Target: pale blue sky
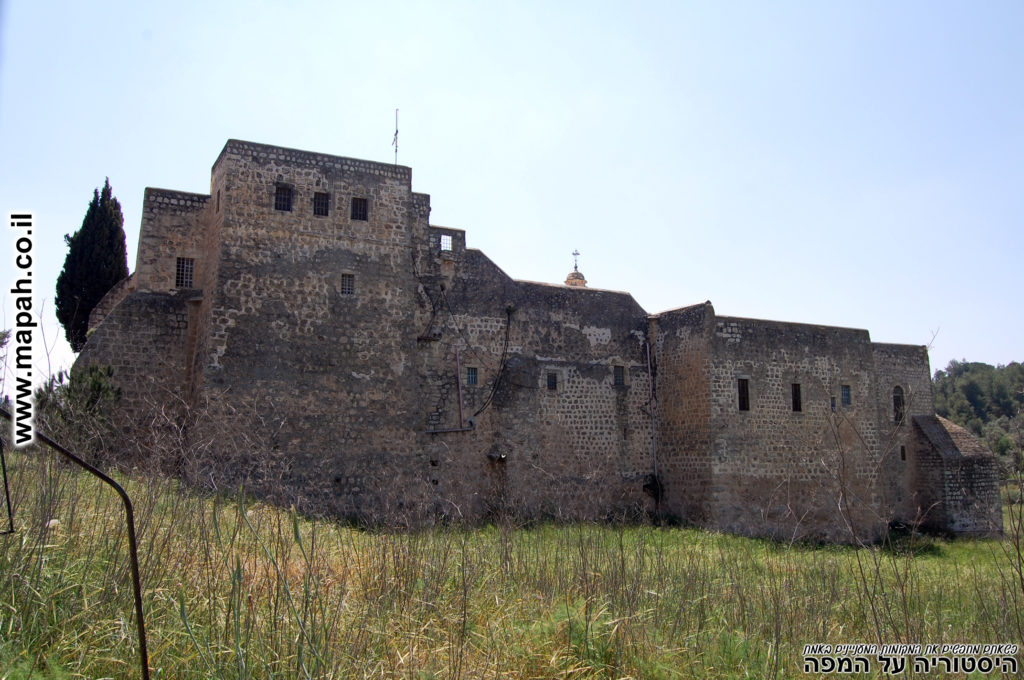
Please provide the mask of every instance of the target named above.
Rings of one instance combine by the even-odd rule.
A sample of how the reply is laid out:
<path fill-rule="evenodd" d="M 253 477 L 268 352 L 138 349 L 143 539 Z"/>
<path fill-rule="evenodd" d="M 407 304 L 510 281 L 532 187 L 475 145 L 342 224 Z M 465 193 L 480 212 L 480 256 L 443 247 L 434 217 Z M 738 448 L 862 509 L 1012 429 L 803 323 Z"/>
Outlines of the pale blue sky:
<path fill-rule="evenodd" d="M 650 313 L 711 299 L 720 314 L 867 328 L 875 341 L 929 344 L 933 371 L 955 358 L 998 363 L 1024 360 L 1020 262 L 1024 246 L 1024 2 L 359 2 L 47 3 L 22 0 L 4 5 L 0 53 L 0 204 L 4 213 L 25 209 L 36 213 L 37 296 L 52 319 L 54 284 L 66 252 L 62 237 L 78 228 L 93 190 L 108 176 L 124 210 L 132 270 L 145 186 L 207 192 L 211 165 L 228 137 L 390 162 L 395 108 L 401 109 L 399 163 L 413 167 L 413 190 L 432 195 L 432 224 L 466 229 L 468 246 L 481 249 L 514 278 L 560 283 L 572 267 L 572 249 L 581 250 L 580 269 L 594 287 L 629 291 Z M 55 321 L 48 321 L 54 368 L 71 358 Z M 14 278 L 10 229 L 5 227 L 0 283 Z M 5 282 L 3 326 L 14 319 Z"/>

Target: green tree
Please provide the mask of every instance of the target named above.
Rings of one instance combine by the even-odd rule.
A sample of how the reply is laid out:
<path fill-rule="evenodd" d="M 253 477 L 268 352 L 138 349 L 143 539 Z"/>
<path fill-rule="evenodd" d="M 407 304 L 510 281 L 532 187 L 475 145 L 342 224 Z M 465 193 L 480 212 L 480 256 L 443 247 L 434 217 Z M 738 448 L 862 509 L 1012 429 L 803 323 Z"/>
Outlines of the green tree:
<path fill-rule="evenodd" d="M 1008 468 L 1020 469 L 1024 458 L 1024 365 L 1018 362 L 996 366 L 975 362 L 951 361 L 945 370 L 936 371 L 933 381 L 933 392 L 936 413 L 972 431 L 983 439 L 991 450 L 1006 460 Z"/>
<path fill-rule="evenodd" d="M 96 190 L 79 230 L 70 236 L 64 235 L 68 250 L 63 269 L 56 282 L 56 315 L 65 330 L 66 338 L 75 352 L 79 352 L 85 344 L 89 315 L 105 294 L 117 283 L 128 275 L 126 246 L 121 206 L 113 194 L 107 178 L 102 191 Z"/>

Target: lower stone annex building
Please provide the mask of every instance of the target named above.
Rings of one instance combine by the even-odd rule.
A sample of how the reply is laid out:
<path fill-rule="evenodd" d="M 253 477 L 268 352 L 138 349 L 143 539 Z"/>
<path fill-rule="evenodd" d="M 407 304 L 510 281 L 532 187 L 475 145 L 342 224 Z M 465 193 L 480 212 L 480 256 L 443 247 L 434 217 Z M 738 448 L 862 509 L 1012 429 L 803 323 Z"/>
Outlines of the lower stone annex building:
<path fill-rule="evenodd" d="M 175 445 L 157 449 L 170 458 L 188 448 L 188 477 L 223 488 L 244 483 L 254 493 L 307 512 L 388 522 L 499 516 L 602 519 L 655 513 L 728 532 L 841 541 L 873 540 L 894 520 L 959 533 L 999 533 L 1001 517 L 996 460 L 968 432 L 934 415 L 926 347 L 872 343 L 868 331 L 719 316 L 709 301 L 652 316 L 627 293 L 589 288 L 578 271 L 558 285 L 513 280 L 482 252 L 465 247 L 465 231 L 431 225 L 429 196 L 411 191 L 411 168 L 229 139 L 213 166 L 209 195 L 152 188 L 145 192 L 136 268 L 93 312 L 89 339 L 75 366 L 112 365 L 130 427 L 159 440 L 164 423 L 180 424 Z"/>

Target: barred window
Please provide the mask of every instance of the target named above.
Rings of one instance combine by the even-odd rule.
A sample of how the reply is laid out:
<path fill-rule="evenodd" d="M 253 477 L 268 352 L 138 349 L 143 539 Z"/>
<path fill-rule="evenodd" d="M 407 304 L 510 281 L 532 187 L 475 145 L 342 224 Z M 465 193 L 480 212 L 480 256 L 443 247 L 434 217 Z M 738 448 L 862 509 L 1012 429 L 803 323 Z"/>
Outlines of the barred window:
<path fill-rule="evenodd" d="M 351 219 L 355 220 L 368 221 L 368 200 L 364 198 L 353 197 L 351 203 Z"/>
<path fill-rule="evenodd" d="M 354 295 L 355 291 L 354 274 L 342 274 L 340 282 L 340 291 L 342 295 Z"/>
<path fill-rule="evenodd" d="M 802 404 L 801 385 L 796 383 L 792 384 L 792 410 L 795 412 L 802 412 Z"/>
<path fill-rule="evenodd" d="M 275 196 L 275 201 L 274 206 L 277 211 L 292 211 L 292 197 L 293 193 L 291 188 L 287 186 L 279 186 L 276 187 Z"/>
<path fill-rule="evenodd" d="M 624 366 L 617 365 L 613 367 L 613 382 L 614 386 L 625 386 L 625 375 Z"/>
<path fill-rule="evenodd" d="M 453 251 L 452 240 L 452 236 L 448 234 L 442 234 L 440 238 L 440 251 Z"/>
<path fill-rule="evenodd" d="M 553 372 L 547 372 L 547 388 L 550 390 L 557 390 L 558 386 L 558 377 L 557 373 Z"/>
<path fill-rule="evenodd" d="M 745 378 L 740 378 L 737 380 L 738 398 L 738 409 L 741 411 L 750 411 L 749 390 L 749 380 Z"/>
<path fill-rule="evenodd" d="M 184 258 L 180 257 L 176 260 L 175 283 L 175 288 L 182 289 L 194 287 L 194 258 Z"/>
<path fill-rule="evenodd" d="M 466 380 L 466 385 L 478 385 L 478 375 L 476 367 L 467 367 Z"/>
<path fill-rule="evenodd" d="M 315 192 L 313 200 L 313 213 L 317 216 L 329 216 L 329 194 L 322 192 Z"/>
<path fill-rule="evenodd" d="M 841 400 L 842 406 L 847 407 L 852 404 L 852 396 L 851 387 L 848 385 L 841 385 Z"/>

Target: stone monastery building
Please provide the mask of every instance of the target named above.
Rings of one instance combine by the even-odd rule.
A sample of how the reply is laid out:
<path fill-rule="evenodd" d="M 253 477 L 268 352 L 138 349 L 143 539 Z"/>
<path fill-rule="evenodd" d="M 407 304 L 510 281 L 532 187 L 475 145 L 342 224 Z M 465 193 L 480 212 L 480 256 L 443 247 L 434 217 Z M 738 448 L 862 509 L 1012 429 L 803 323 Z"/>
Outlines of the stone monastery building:
<path fill-rule="evenodd" d="M 917 523 L 956 533 L 996 533 L 1002 530 L 995 458 L 964 430 L 934 415 L 926 347 L 872 343 L 868 331 L 720 316 L 709 301 L 651 316 L 628 293 L 593 289 L 574 271 L 564 285 L 515 281 L 479 250 L 466 248 L 464 231 L 429 224 L 430 196 L 413 192 L 407 167 L 229 140 L 213 165 L 210 194 L 146 189 L 135 273 L 112 290 L 93 314 L 89 339 L 76 365 L 109 364 L 122 391 L 126 429 L 149 436 L 148 453 L 188 479 L 225 489 L 244 483 L 249 491 L 311 513 L 389 522 L 493 517 L 599 519 L 657 514 L 729 532 L 842 541 L 876 540 L 891 522 Z"/>

